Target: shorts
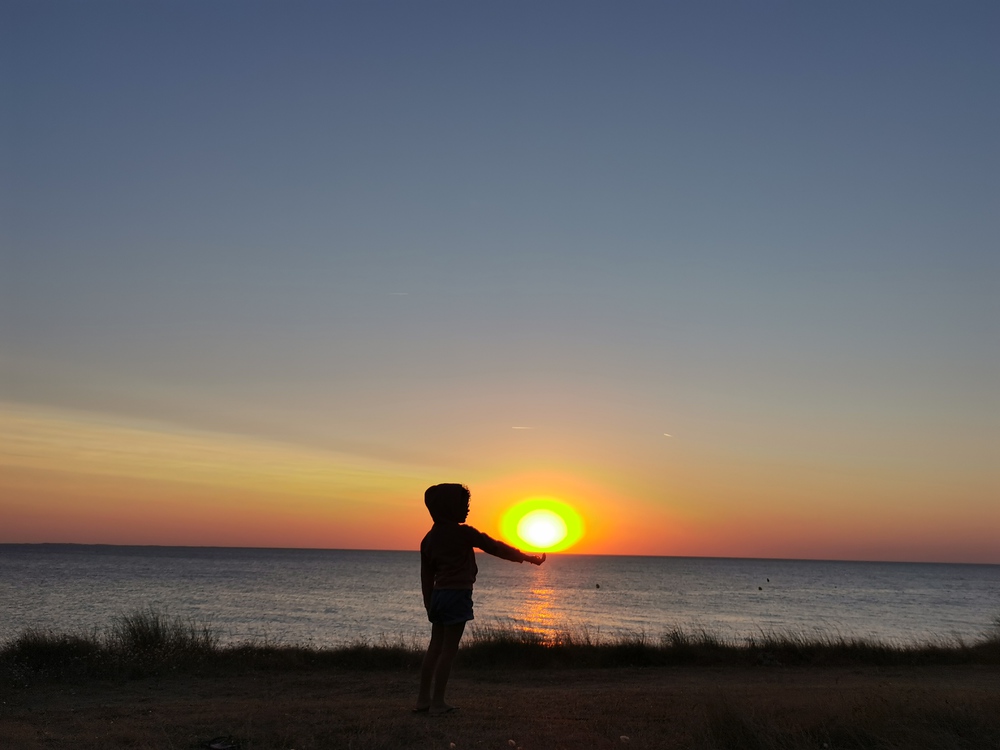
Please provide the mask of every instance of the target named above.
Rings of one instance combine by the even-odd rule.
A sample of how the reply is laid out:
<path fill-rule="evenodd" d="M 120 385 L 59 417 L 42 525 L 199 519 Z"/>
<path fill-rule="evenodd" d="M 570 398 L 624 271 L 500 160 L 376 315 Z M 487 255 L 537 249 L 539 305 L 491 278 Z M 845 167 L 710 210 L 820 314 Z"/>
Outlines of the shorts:
<path fill-rule="evenodd" d="M 472 589 L 435 589 L 432 594 L 431 606 L 428 611 L 428 619 L 432 624 L 451 625 L 463 623 L 474 619 L 472 595 Z"/>

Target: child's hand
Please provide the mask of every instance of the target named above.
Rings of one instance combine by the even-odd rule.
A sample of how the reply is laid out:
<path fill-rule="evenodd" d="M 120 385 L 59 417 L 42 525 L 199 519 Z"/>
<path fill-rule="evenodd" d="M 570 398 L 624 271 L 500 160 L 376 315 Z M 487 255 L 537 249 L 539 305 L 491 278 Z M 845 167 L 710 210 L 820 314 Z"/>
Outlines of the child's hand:
<path fill-rule="evenodd" d="M 546 558 L 546 554 L 544 553 L 540 555 L 526 555 L 526 561 L 532 564 L 536 565 L 540 565 L 545 562 Z"/>

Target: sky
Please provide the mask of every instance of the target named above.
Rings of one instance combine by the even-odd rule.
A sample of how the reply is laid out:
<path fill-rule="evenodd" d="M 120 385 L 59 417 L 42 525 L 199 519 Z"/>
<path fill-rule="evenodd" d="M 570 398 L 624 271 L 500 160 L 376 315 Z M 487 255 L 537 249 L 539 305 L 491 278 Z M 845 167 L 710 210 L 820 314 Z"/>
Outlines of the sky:
<path fill-rule="evenodd" d="M 415 549 L 429 525 L 422 490 L 438 482 L 465 482 L 472 491 L 471 525 L 498 536 L 504 511 L 528 498 L 553 497 L 578 511 L 585 527 L 573 553 L 1000 563 L 1000 44 L 1000 6 L 993 2 L 391 2 L 6 1 L 0 10 L 0 516 L 0 543 L 30 542 Z"/>

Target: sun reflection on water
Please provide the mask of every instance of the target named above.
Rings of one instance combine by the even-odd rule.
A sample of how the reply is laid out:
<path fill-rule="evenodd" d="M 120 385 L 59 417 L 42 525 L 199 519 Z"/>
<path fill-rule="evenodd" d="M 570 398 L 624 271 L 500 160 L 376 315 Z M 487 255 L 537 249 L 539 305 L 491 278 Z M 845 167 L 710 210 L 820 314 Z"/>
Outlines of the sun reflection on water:
<path fill-rule="evenodd" d="M 554 612 L 559 596 L 549 579 L 549 572 L 542 567 L 534 570 L 534 580 L 528 594 L 522 601 L 516 612 L 515 619 L 517 629 L 539 636 L 545 643 L 554 644 L 559 638 L 560 629 Z"/>

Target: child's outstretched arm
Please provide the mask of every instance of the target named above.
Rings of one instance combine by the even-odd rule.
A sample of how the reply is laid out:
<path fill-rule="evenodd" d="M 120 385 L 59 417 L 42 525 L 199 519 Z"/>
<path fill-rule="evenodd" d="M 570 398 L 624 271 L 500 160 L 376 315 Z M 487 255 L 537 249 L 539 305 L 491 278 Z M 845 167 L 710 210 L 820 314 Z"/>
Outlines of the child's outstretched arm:
<path fill-rule="evenodd" d="M 535 565 L 541 565 L 546 559 L 546 554 L 536 555 L 528 554 L 512 546 L 491 537 L 469 526 L 464 526 L 470 536 L 469 542 L 475 547 L 491 555 L 514 562 L 528 562 Z"/>

